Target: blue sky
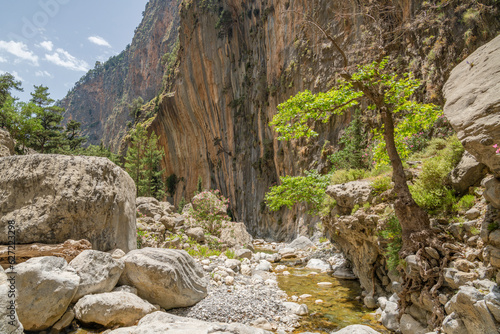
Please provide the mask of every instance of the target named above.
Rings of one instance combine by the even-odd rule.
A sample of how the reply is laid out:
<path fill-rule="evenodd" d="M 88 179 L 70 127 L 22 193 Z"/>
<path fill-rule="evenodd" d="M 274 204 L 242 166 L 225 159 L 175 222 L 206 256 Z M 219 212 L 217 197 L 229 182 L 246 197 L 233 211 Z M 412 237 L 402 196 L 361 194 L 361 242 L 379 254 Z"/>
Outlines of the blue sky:
<path fill-rule="evenodd" d="M 14 91 L 13 95 L 18 97 L 23 101 L 29 100 L 34 85 L 48 85 L 51 97 L 57 100 L 63 98 L 76 81 L 95 65 L 95 61 L 104 61 L 122 51 L 132 40 L 135 28 L 139 25 L 147 0 L 1 0 L 2 8 L 0 12 L 0 73 L 9 72 L 22 82 L 23 92 Z"/>

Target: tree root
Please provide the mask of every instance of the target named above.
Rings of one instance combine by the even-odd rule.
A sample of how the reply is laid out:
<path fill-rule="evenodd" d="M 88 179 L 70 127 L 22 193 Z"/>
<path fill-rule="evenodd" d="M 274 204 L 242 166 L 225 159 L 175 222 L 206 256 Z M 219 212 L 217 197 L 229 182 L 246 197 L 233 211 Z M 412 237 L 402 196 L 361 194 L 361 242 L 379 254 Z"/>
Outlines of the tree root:
<path fill-rule="evenodd" d="M 423 305 L 425 298 L 432 301 L 433 307 L 432 317 L 428 321 L 428 325 L 435 329 L 440 328 L 445 316 L 444 306 L 439 301 L 439 290 L 442 286 L 444 282 L 444 270 L 450 261 L 461 254 L 461 247 L 450 243 L 451 240 L 449 236 L 444 234 L 438 234 L 430 230 L 417 233 L 411 234 L 412 244 L 412 248 L 400 251 L 400 258 L 404 260 L 407 256 L 415 254 L 419 270 L 418 276 L 414 274 L 410 276 L 405 269 L 400 266 L 399 271 L 404 282 L 403 289 L 399 294 L 400 302 L 400 310 L 399 317 L 401 317 L 406 309 L 411 299 L 410 295 L 414 292 L 420 291 L 419 303 Z M 440 257 L 437 259 L 433 258 L 424 248 L 431 247 L 438 251 Z M 431 264 L 435 261 L 439 262 L 436 267 Z"/>

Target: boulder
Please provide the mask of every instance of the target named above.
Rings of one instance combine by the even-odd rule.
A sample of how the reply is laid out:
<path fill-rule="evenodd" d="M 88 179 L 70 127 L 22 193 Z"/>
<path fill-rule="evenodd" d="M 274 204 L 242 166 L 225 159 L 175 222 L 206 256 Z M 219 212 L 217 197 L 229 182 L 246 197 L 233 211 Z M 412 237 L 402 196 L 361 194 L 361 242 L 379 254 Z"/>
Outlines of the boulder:
<path fill-rule="evenodd" d="M 15 145 L 13 140 L 11 137 L 9 132 L 5 130 L 0 128 L 0 158 L 3 157 L 14 155 L 15 153 L 14 149 Z"/>
<path fill-rule="evenodd" d="M 318 259 L 313 259 L 309 260 L 306 266 L 306 268 L 310 269 L 314 269 L 324 271 L 331 271 L 332 269 L 330 265 L 322 260 Z"/>
<path fill-rule="evenodd" d="M 443 91 L 446 101 L 444 108 L 444 115 L 448 118 L 458 137 L 467 151 L 473 155 L 478 161 L 484 164 L 499 177 L 500 175 L 500 157 L 495 154 L 496 149 L 491 146 L 495 144 L 500 144 L 500 93 L 500 78 L 497 74 L 500 69 L 500 35 L 493 40 L 479 48 L 453 69 L 448 80 L 444 86 Z"/>
<path fill-rule="evenodd" d="M 473 287 L 467 286 L 460 286 L 458 293 L 453 296 L 445 306 L 445 309 L 448 314 L 455 312 L 462 322 L 469 333 L 496 333 L 497 331 L 494 318 L 488 309 L 485 297 L 482 293 Z"/>
<path fill-rule="evenodd" d="M 199 227 L 193 227 L 186 230 L 185 234 L 189 237 L 190 237 L 194 240 L 199 243 L 203 243 L 201 242 L 205 241 L 205 236 L 203 228 Z"/>
<path fill-rule="evenodd" d="M 361 206 L 365 203 L 370 202 L 372 198 L 372 188 L 369 181 L 353 181 L 347 183 L 328 186 L 326 193 L 330 196 L 336 200 L 338 206 L 344 210 L 341 210 L 345 213 L 350 213 L 356 204 Z"/>
<path fill-rule="evenodd" d="M 424 334 L 428 332 L 426 328 L 423 326 L 409 314 L 403 314 L 400 320 L 400 329 L 402 334 Z"/>
<path fill-rule="evenodd" d="M 135 191 L 135 183 L 126 172 L 106 158 L 39 154 L 21 156 L 13 156 L 0 159 L 0 233 L 0 244 L 7 244 L 8 221 L 14 220 L 16 227 L 18 244 L 42 243 L 51 244 L 63 243 L 69 239 L 86 239 L 90 241 L 94 249 L 104 251 L 119 248 L 127 252 L 136 248 Z"/>
<path fill-rule="evenodd" d="M 200 334 L 214 333 L 249 334 L 271 334 L 271 332 L 241 324 L 235 323 L 228 324 L 224 323 L 211 323 L 191 318 L 187 318 L 178 316 L 164 312 L 154 312 L 143 317 L 135 327 L 129 327 L 129 331 L 125 332 L 125 328 L 123 328 L 109 332 L 108 334 L 149 334 L 153 333 L 158 334 L 179 334 L 183 333 Z"/>
<path fill-rule="evenodd" d="M 75 317 L 75 313 L 74 312 L 70 307 L 64 314 L 52 327 L 52 328 L 51 332 L 55 332 L 57 333 L 61 332 L 64 328 L 66 328 L 70 326 Z"/>
<path fill-rule="evenodd" d="M 460 161 L 456 167 L 452 170 L 448 176 L 449 182 L 452 187 L 456 192 L 460 194 L 464 194 L 468 191 L 470 187 L 474 186 L 479 185 L 480 181 L 485 177 L 487 173 L 487 169 L 485 165 L 479 162 L 469 153 L 465 151 Z"/>
<path fill-rule="evenodd" d="M 2 267 L 0 265 L 0 333 L 23 334 L 24 332 L 23 327 L 18 318 L 16 311 L 16 306 L 12 304 L 15 302 L 14 298 L 9 298 L 9 294 L 13 292 L 17 295 L 15 280 L 16 275 L 10 275 L 9 273 L 5 273 Z M 15 278 L 11 283 L 7 280 L 12 278 Z"/>
<path fill-rule="evenodd" d="M 260 260 L 259 263 L 255 269 L 261 271 L 270 271 L 271 269 L 271 263 L 269 261 L 265 260 Z"/>
<path fill-rule="evenodd" d="M 382 312 L 381 319 L 382 324 L 388 329 L 392 331 L 396 331 L 399 327 L 398 314 L 399 314 L 398 305 L 397 303 L 391 301 L 387 301 L 386 304 L 384 311 Z"/>
<path fill-rule="evenodd" d="M 463 322 L 458 315 L 454 312 L 453 312 L 447 316 L 443 321 L 442 328 L 444 333 L 447 334 L 469 334 L 463 323 Z"/>
<path fill-rule="evenodd" d="M 207 295 L 207 287 L 208 283 L 204 276 L 202 267 L 194 261 L 194 259 L 184 251 L 168 249 L 161 249 L 146 248 L 132 251 L 122 258 L 125 264 L 125 268 L 119 280 L 119 284 L 134 286 L 138 291 L 138 295 L 152 303 L 157 304 L 166 309 L 191 306 L 195 304 Z"/>
<path fill-rule="evenodd" d="M 171 206 L 164 205 L 167 202 L 160 202 L 156 199 L 152 197 L 136 197 L 136 209 L 138 213 L 143 216 L 153 218 L 157 220 L 166 215 L 172 213 Z"/>
<path fill-rule="evenodd" d="M 381 334 L 368 326 L 360 325 L 350 325 L 338 331 L 334 332 L 331 333 L 334 334 Z"/>
<path fill-rule="evenodd" d="M 488 177 L 482 181 L 481 185 L 485 187 L 485 189 L 483 193 L 484 198 L 496 209 L 500 209 L 500 179 L 498 179 L 494 177 Z"/>
<path fill-rule="evenodd" d="M 244 248 L 240 249 L 237 249 L 235 252 L 235 257 L 241 259 L 245 258 L 247 259 L 251 259 L 253 254 L 251 250 Z"/>
<path fill-rule="evenodd" d="M 488 309 L 495 319 L 496 321 L 500 323 L 500 286 L 499 288 L 498 285 L 493 288 L 491 292 L 485 296 L 486 306 L 487 304 Z"/>
<path fill-rule="evenodd" d="M 110 328 L 116 326 L 131 326 L 144 316 L 157 310 L 153 305 L 134 294 L 123 291 L 89 295 L 83 297 L 74 305 L 75 317 L 80 321 L 87 324 L 98 324 Z"/>
<path fill-rule="evenodd" d="M 191 201 L 193 209 L 196 211 L 202 206 L 205 208 L 208 204 L 210 207 L 210 211 L 215 214 L 222 215 L 227 215 L 227 205 L 221 200 L 211 191 L 203 191 L 193 197 Z"/>
<path fill-rule="evenodd" d="M 80 277 L 80 283 L 77 291 L 71 303 L 75 303 L 82 297 L 89 294 L 108 292 L 112 291 L 119 279 L 124 269 L 124 265 L 122 261 L 113 259 L 111 254 L 93 250 L 86 250 L 79 255 L 68 264 L 75 269 Z"/>
<path fill-rule="evenodd" d="M 305 250 L 311 248 L 316 248 L 316 247 L 312 241 L 308 238 L 304 236 L 301 236 L 297 238 L 288 245 L 289 248 L 292 248 L 298 250 Z"/>
<path fill-rule="evenodd" d="M 17 303 L 18 303 L 17 311 L 20 322 L 23 324 L 25 330 L 32 331 L 40 331 L 48 328 L 55 324 L 63 315 L 70 304 L 77 290 L 80 280 L 80 278 L 74 269 L 68 266 L 66 261 L 62 258 L 54 257 L 38 257 L 29 260 L 16 266 L 17 277 L 16 282 L 18 293 Z"/>
<path fill-rule="evenodd" d="M 251 245 L 253 240 L 252 236 L 248 233 L 244 224 L 245 223 L 229 222 L 225 222 L 222 227 L 220 237 L 223 243 L 224 243 L 231 247 L 238 245 Z"/>
<path fill-rule="evenodd" d="M 300 304 L 293 302 L 283 302 L 283 305 L 290 313 L 301 316 L 307 315 L 309 313 L 308 308 L 306 304 Z"/>

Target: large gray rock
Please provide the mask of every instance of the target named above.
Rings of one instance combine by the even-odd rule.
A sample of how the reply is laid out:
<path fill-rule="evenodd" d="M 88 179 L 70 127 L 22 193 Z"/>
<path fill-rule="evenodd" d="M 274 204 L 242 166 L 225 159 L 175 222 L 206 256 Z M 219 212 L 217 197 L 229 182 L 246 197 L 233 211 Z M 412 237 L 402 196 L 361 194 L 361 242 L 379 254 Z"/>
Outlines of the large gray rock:
<path fill-rule="evenodd" d="M 144 316 L 157 310 L 153 305 L 134 294 L 123 291 L 118 291 L 99 294 L 88 295 L 80 299 L 74 306 L 75 316 L 79 321 L 89 324 L 95 323 L 109 328 L 116 326 L 131 326 Z"/>
<path fill-rule="evenodd" d="M 125 331 L 124 328 L 112 331 L 108 334 L 149 334 L 153 333 L 158 334 L 180 334 L 184 333 L 197 334 L 221 333 L 242 334 L 271 334 L 271 332 L 241 324 L 233 323 L 229 324 L 223 323 L 211 323 L 191 318 L 186 318 L 177 316 L 163 312 L 154 312 L 143 317 L 135 327 L 129 327 L 129 331 Z M 370 331 L 365 334 L 372 334 Z"/>
<path fill-rule="evenodd" d="M 61 318 L 70 304 L 77 290 L 80 280 L 80 278 L 74 269 L 68 266 L 66 261 L 62 258 L 54 257 L 43 257 L 33 258 L 16 266 L 17 277 L 16 278 L 16 283 L 18 291 L 18 296 L 17 300 L 18 306 L 17 310 L 20 322 L 23 324 L 25 330 L 32 331 L 40 331 L 49 328 Z"/>
<path fill-rule="evenodd" d="M 90 294 L 109 292 L 113 290 L 119 279 L 123 271 L 124 267 L 123 261 L 113 259 L 111 254 L 103 252 L 91 250 L 86 250 L 81 253 L 68 264 L 75 269 L 80 277 L 80 283 L 77 292 L 72 301 L 74 303 L 84 296 Z"/>
<path fill-rule="evenodd" d="M 495 154 L 494 144 L 500 144 L 500 86 L 500 77 L 498 73 L 500 69 L 500 35 L 478 49 L 453 69 L 443 91 L 446 101 L 444 108 L 444 113 L 457 133 L 458 137 L 467 151 L 473 155 L 477 160 L 490 168 L 496 175 L 500 177 L 500 157 Z"/>
<path fill-rule="evenodd" d="M 428 332 L 425 327 L 424 327 L 416 320 L 410 315 L 408 314 L 403 314 L 400 320 L 400 329 L 402 334 L 424 334 Z"/>
<path fill-rule="evenodd" d="M 152 303 L 157 304 L 166 309 L 191 306 L 195 304 L 207 295 L 207 287 L 208 283 L 204 276 L 202 268 L 187 252 L 169 249 L 161 249 L 145 248 L 132 251 L 122 258 L 125 264 L 125 268 L 119 281 L 120 285 L 128 285 L 136 287 L 138 291 L 138 295 Z"/>
<path fill-rule="evenodd" d="M 14 155 L 15 151 L 14 150 L 14 142 L 11 137 L 9 132 L 0 128 L 0 158 L 3 157 Z"/>
<path fill-rule="evenodd" d="M 461 286 L 457 294 L 455 294 L 445 306 L 445 310 L 449 314 L 455 313 L 460 319 L 469 333 L 496 333 L 497 331 L 496 325 L 492 315 L 489 311 L 485 299 L 484 301 L 485 296 L 479 291 L 473 287 L 467 286 Z"/>
<path fill-rule="evenodd" d="M 16 274 L 8 274 L 4 272 L 4 271 L 1 265 L 0 268 L 0 333 L 24 334 L 22 323 L 20 323 L 17 315 L 15 303 L 15 298 L 12 296 L 8 296 L 13 293 L 17 295 L 15 280 Z M 11 281 L 8 280 L 13 278 L 13 280 Z"/>
<path fill-rule="evenodd" d="M 500 180 L 497 178 L 493 177 L 489 177 L 485 179 L 481 183 L 485 188 L 483 195 L 488 202 L 496 209 L 500 209 Z"/>
<path fill-rule="evenodd" d="M 36 154 L 24 156 L 13 156 L 0 159 L 0 233 L 0 244 L 7 244 L 8 220 L 15 220 L 18 244 L 41 243 L 52 244 L 63 243 L 69 239 L 79 240 L 86 239 L 92 243 L 93 249 L 107 251 L 118 247 L 126 252 L 136 248 L 135 191 L 134 182 L 127 173 L 106 158 Z"/>
<path fill-rule="evenodd" d="M 378 334 L 380 333 L 371 328 L 367 326 L 361 325 L 350 325 L 338 331 L 334 332 L 331 333 L 334 334 Z"/>
<path fill-rule="evenodd" d="M 399 328 L 399 324 L 398 317 L 399 313 L 398 304 L 394 302 L 390 301 L 387 301 L 383 312 L 382 313 L 381 317 L 381 321 L 384 326 L 390 330 L 395 331 Z"/>
<path fill-rule="evenodd" d="M 450 184 L 454 190 L 460 194 L 466 193 L 470 187 L 478 185 L 481 180 L 486 176 L 487 172 L 487 167 L 483 164 L 479 162 L 469 153 L 465 151 L 458 165 L 450 172 L 449 176 L 449 180 Z"/>
<path fill-rule="evenodd" d="M 172 213 L 172 207 L 170 203 L 166 202 L 160 202 L 156 199 L 152 197 L 136 197 L 136 210 L 142 214 L 143 216 L 157 219 L 157 220 L 164 216 Z"/>
<path fill-rule="evenodd" d="M 221 232 L 220 239 L 230 247 L 238 245 L 242 245 L 243 246 L 252 244 L 253 238 L 247 231 L 244 223 L 232 222 L 225 222 L 222 227 Z"/>
<path fill-rule="evenodd" d="M 288 245 L 288 247 L 299 250 L 303 250 L 316 247 L 312 241 L 308 238 L 304 236 L 301 236 L 297 238 Z"/>
<path fill-rule="evenodd" d="M 328 186 L 326 193 L 330 196 L 336 200 L 338 206 L 342 209 L 343 213 L 350 213 L 355 205 L 363 205 L 363 204 L 371 201 L 372 195 L 372 188 L 369 181 L 353 181 L 347 183 Z"/>

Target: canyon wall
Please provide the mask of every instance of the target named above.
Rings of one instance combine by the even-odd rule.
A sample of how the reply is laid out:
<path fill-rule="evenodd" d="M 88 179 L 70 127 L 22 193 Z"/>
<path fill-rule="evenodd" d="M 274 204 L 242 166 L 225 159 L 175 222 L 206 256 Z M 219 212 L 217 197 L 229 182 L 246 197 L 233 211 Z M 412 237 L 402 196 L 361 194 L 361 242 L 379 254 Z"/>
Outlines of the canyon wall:
<path fill-rule="evenodd" d="M 498 27 L 498 19 L 492 19 L 496 7 L 478 8 L 474 2 L 449 2 L 445 4 L 407 0 L 374 2 L 370 1 L 273 0 L 235 1 L 200 0 L 184 2 L 181 9 L 180 44 L 178 75 L 168 94 L 163 95 L 158 114 L 151 128 L 159 135 L 166 154 L 163 160 L 167 175 L 175 174 L 182 179 L 175 193 L 176 204 L 183 197 L 190 198 L 195 190 L 198 178 L 202 177 L 205 188 L 217 187 L 231 199 L 231 210 L 236 219 L 244 222 L 253 235 L 289 240 L 310 229 L 317 219 L 306 214 L 304 206 L 273 213 L 266 208 L 263 195 L 284 175 L 297 175 L 307 169 L 328 170 L 326 154 L 335 146 L 342 130 L 351 118 L 347 115 L 335 117 L 327 124 L 318 125 L 320 136 L 311 140 L 280 142 L 268 123 L 276 112 L 277 105 L 296 93 L 308 89 L 316 92 L 328 89 L 335 83 L 336 73 L 343 70 L 343 61 L 331 42 L 308 18 L 328 30 L 345 51 L 351 64 L 365 63 L 389 55 L 397 55 L 393 62 L 402 69 L 409 68 L 428 84 L 418 93 L 423 100 L 443 104 L 441 88 L 452 67 L 478 45 L 491 38 Z M 486 31 L 483 20 L 490 22 Z"/>
<path fill-rule="evenodd" d="M 97 62 L 95 68 L 89 72 L 76 83 L 74 87 L 59 104 L 66 109 L 65 122 L 74 119 L 82 124 L 83 135 L 87 135 L 89 144 L 100 144 L 101 141 L 115 151 L 119 148 L 121 140 L 128 130 L 127 123 L 132 120 L 128 106 L 135 98 L 142 97 L 144 101 L 148 101 L 156 97 L 163 89 L 162 80 L 165 68 L 162 62 L 162 57 L 172 51 L 177 40 L 179 23 L 179 0 L 151 0 L 147 5 L 144 12 L 142 21 L 137 28 L 133 39 L 130 45 L 118 55 L 103 63 Z"/>

